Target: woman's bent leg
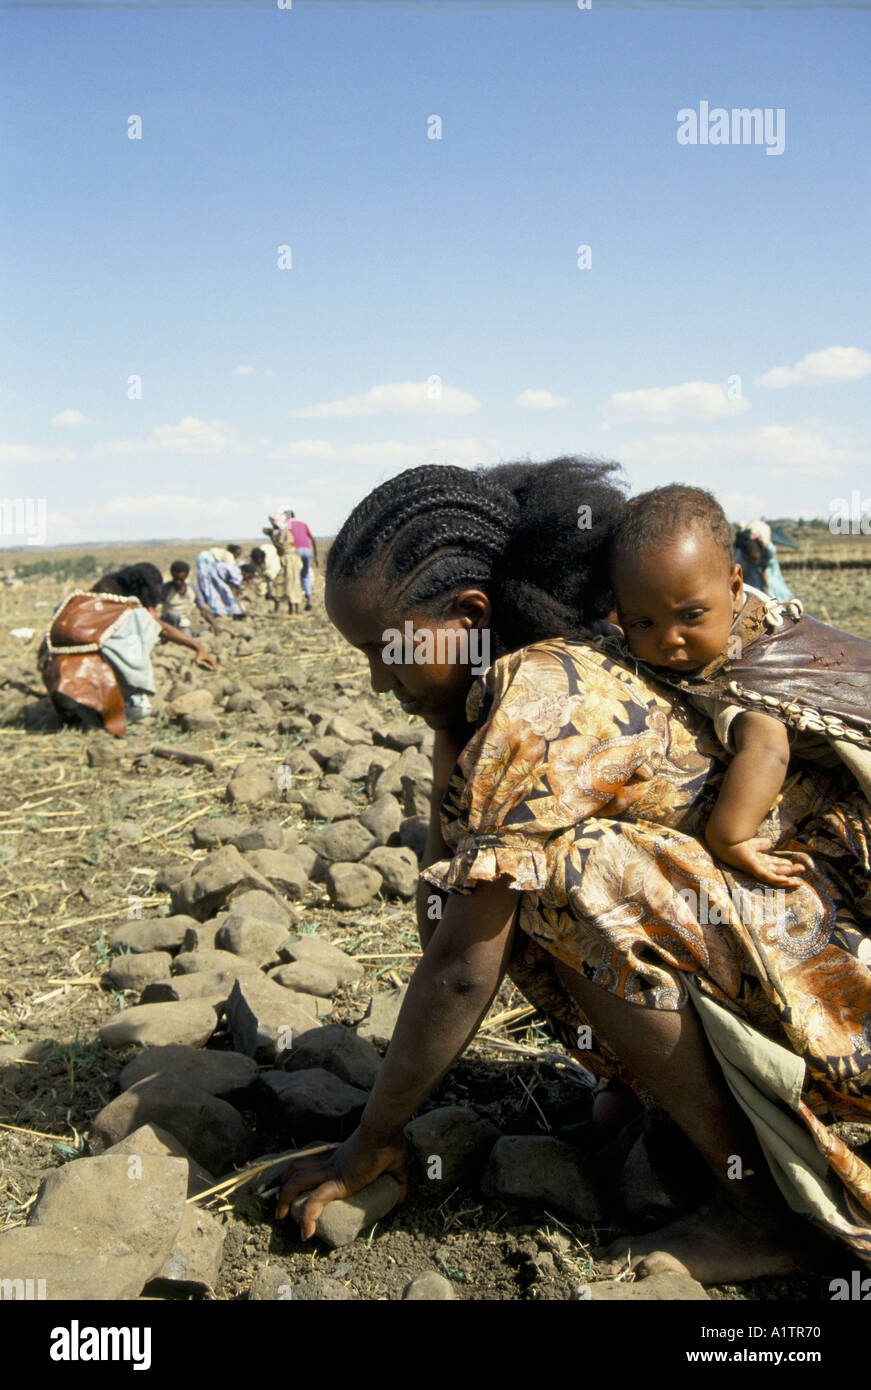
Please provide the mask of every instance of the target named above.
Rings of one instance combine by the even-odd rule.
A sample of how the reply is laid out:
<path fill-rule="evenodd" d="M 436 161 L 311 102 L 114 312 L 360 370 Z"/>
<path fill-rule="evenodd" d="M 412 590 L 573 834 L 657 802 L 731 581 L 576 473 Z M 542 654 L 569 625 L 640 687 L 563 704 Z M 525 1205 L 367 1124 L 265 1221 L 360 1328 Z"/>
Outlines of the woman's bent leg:
<path fill-rule="evenodd" d="M 706 1160 L 721 1190 L 708 1206 L 642 1239 L 623 1238 L 608 1249 L 607 1258 L 624 1264 L 627 1254 L 639 1274 L 679 1268 L 705 1283 L 729 1282 L 808 1267 L 809 1252 L 819 1244 L 811 1229 L 789 1210 L 772 1178 L 750 1122 L 729 1091 L 691 1002 L 679 1011 L 666 1011 L 632 1005 L 595 985 L 578 972 L 560 964 L 559 975 L 595 1031 L 675 1121 Z"/>

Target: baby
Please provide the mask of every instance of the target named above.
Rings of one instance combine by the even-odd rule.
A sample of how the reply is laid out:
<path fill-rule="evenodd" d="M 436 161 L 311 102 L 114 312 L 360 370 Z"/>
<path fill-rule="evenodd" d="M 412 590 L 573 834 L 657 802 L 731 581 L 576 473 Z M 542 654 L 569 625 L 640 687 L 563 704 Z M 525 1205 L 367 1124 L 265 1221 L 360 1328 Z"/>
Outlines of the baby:
<path fill-rule="evenodd" d="M 633 654 L 689 696 L 689 700 L 712 718 L 720 741 L 733 755 L 706 830 L 707 843 L 718 859 L 762 882 L 782 887 L 798 887 L 805 866 L 789 854 L 775 853 L 757 830 L 778 798 L 792 751 L 819 761 L 846 761 L 868 796 L 871 751 L 871 644 L 801 615 L 800 605 L 778 606 L 744 584 L 741 566 L 733 561 L 731 528 L 723 511 L 710 492 L 674 484 L 632 498 L 612 545 L 611 578 L 620 625 Z M 790 729 L 802 731 L 790 741 Z"/>

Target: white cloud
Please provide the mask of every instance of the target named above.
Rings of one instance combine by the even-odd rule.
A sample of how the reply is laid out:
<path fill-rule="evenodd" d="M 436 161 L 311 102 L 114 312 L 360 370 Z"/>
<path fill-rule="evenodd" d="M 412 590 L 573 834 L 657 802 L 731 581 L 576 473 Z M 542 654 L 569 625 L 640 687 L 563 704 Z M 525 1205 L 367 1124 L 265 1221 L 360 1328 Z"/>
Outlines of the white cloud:
<path fill-rule="evenodd" d="M 154 426 L 150 435 L 143 439 L 125 439 L 113 440 L 97 446 L 96 452 L 100 454 L 114 453 L 121 454 L 149 453 L 191 455 L 219 455 L 239 450 L 236 427 L 220 420 L 200 420 L 195 417 L 184 417 L 178 424 Z"/>
<path fill-rule="evenodd" d="M 755 494 L 729 492 L 718 494 L 720 502 L 730 520 L 742 523 L 746 523 L 756 519 L 762 515 L 767 508 L 764 499 Z"/>
<path fill-rule="evenodd" d="M 235 376 L 251 376 L 255 374 L 255 369 L 253 366 L 245 365 L 240 365 L 233 368 L 232 374 Z"/>
<path fill-rule="evenodd" d="M 721 479 L 730 477 L 736 468 L 753 468 L 753 482 L 836 476 L 846 468 L 867 469 L 867 454 L 856 448 L 843 430 L 772 425 L 752 429 L 734 430 L 726 436 L 693 432 L 682 434 L 661 434 L 628 442 L 615 450 L 615 456 L 627 464 L 653 469 L 659 482 L 683 481 L 716 487 Z M 784 494 L 784 510 L 788 510 L 788 494 Z"/>
<path fill-rule="evenodd" d="M 0 463 L 44 464 L 51 462 L 69 462 L 75 458 L 75 454 L 68 448 L 45 448 L 39 445 L 17 444 L 0 443 Z"/>
<path fill-rule="evenodd" d="M 496 440 L 467 437 L 408 442 L 398 441 L 386 441 L 362 444 L 338 445 L 323 439 L 300 440 L 269 451 L 269 459 L 331 464 L 360 465 L 380 468 L 383 473 L 430 463 L 450 464 L 464 466 L 497 461 Z"/>
<path fill-rule="evenodd" d="M 664 388 L 647 388 L 612 394 L 606 407 L 620 413 L 658 419 L 688 419 L 717 418 L 739 414 L 749 409 L 749 402 L 743 397 L 730 399 L 723 383 L 695 381 Z"/>
<path fill-rule="evenodd" d="M 405 382 L 376 386 L 364 393 L 296 410 L 290 412 L 291 418 L 305 418 L 320 419 L 371 416 L 387 413 L 398 413 L 459 416 L 474 413 L 481 403 L 469 393 L 444 385 L 437 376 L 423 382 Z"/>
<path fill-rule="evenodd" d="M 836 346 L 808 354 L 792 367 L 780 367 L 772 369 L 757 378 L 754 384 L 771 389 L 783 389 L 791 386 L 827 384 L 858 380 L 871 374 L 871 355 L 855 347 Z"/>
<path fill-rule="evenodd" d="M 53 425 L 70 428 L 77 428 L 90 422 L 83 412 L 73 409 L 66 409 L 61 411 L 52 417 L 51 422 Z"/>
<path fill-rule="evenodd" d="M 545 389 L 527 389 L 518 394 L 515 403 L 522 408 L 533 410 L 549 410 L 563 408 L 569 404 L 568 398 L 556 395 Z"/>

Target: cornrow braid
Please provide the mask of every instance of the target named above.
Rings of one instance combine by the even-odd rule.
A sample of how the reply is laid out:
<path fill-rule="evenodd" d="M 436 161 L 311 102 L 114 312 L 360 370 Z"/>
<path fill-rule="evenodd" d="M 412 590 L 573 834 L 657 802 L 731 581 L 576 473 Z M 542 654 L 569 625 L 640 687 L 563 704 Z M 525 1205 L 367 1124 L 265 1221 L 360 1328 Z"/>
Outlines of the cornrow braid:
<path fill-rule="evenodd" d="M 544 464 L 520 463 L 472 471 L 453 466 L 430 465 L 408 470 L 377 487 L 351 513 L 333 542 L 327 562 L 327 583 L 357 582 L 373 571 L 385 594 L 408 611 L 430 612 L 436 617 L 462 588 L 478 588 L 487 593 L 493 607 L 493 634 L 498 647 L 509 650 L 549 636 L 582 634 L 585 620 L 598 615 L 608 604 L 608 583 L 605 560 L 608 540 L 624 505 L 622 494 L 610 479 L 617 465 L 567 457 Z M 591 526 L 580 530 L 577 515 L 580 504 L 590 506 Z"/>

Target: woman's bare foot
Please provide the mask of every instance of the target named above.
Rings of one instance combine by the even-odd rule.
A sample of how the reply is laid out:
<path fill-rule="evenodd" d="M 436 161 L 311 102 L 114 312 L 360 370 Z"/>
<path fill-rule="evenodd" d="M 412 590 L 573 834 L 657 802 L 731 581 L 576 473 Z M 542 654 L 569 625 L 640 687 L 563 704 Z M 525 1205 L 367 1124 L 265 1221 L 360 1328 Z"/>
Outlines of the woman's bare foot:
<path fill-rule="evenodd" d="M 807 1270 L 815 1265 L 822 1242 L 806 1223 L 786 1212 L 774 1219 L 754 1214 L 751 1220 L 719 1194 L 703 1207 L 647 1236 L 635 1238 L 624 1236 L 606 1247 L 596 1265 L 600 1273 L 612 1277 L 628 1266 L 640 1277 L 665 1271 L 689 1274 L 703 1284 L 733 1283 L 760 1277 Z"/>

